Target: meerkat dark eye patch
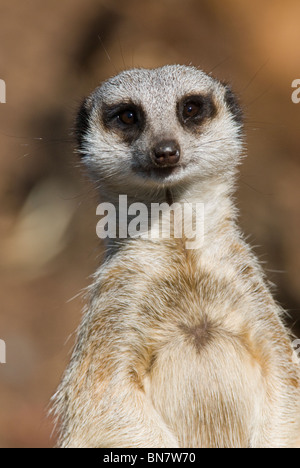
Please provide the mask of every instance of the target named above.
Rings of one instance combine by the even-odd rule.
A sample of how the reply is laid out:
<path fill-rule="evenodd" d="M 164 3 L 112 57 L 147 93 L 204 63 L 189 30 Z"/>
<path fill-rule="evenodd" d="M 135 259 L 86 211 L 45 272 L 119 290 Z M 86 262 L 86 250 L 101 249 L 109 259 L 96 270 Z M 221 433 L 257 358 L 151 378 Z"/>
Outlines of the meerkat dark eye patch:
<path fill-rule="evenodd" d="M 110 106 L 103 105 L 102 118 L 104 126 L 109 130 L 116 132 L 126 142 L 130 143 L 136 139 L 140 135 L 144 128 L 145 124 L 145 113 L 141 107 L 130 102 L 126 103 L 122 103 Z"/>
<path fill-rule="evenodd" d="M 193 95 L 185 96 L 182 100 L 178 102 L 177 107 L 177 112 L 178 118 L 181 124 L 185 127 L 192 129 L 202 124 L 203 121 L 210 118 L 213 118 L 216 113 L 216 107 L 214 103 L 211 94 L 207 95 Z"/>

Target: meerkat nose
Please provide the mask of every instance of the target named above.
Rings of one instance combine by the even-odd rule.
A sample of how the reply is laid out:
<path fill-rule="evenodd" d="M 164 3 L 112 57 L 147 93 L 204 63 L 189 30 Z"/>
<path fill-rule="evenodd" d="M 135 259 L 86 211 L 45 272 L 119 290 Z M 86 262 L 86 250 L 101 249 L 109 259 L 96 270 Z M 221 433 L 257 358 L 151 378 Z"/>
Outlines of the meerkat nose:
<path fill-rule="evenodd" d="M 180 147 L 176 140 L 166 140 L 158 143 L 154 148 L 152 154 L 152 158 L 156 165 L 163 166 L 170 166 L 174 165 L 178 163 L 180 158 Z"/>

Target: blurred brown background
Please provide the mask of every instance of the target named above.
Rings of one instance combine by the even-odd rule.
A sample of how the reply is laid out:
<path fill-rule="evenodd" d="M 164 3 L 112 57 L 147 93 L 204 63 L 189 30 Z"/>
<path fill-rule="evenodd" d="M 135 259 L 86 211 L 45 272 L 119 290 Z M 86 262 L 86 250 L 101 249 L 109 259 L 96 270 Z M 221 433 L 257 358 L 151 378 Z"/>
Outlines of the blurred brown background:
<path fill-rule="evenodd" d="M 299 138 L 300 106 L 291 102 L 291 82 L 300 76 L 300 2 L 296 0 L 245 0 L 148 0 L 66 0 L 62 1 L 0 0 L 0 78 L 5 80 L 7 88 L 6 103 L 0 105 L 0 134 L 1 146 L 0 169 L 0 292 L 1 298 L 0 339 L 5 340 L 7 348 L 7 364 L 0 365 L 0 447 L 52 447 L 56 441 L 51 420 L 46 417 L 48 404 L 68 360 L 73 341 L 73 334 L 79 322 L 83 300 L 76 296 L 89 282 L 89 276 L 100 262 L 101 250 L 96 237 L 95 200 L 91 186 L 81 175 L 74 155 L 71 132 L 75 111 L 81 99 L 103 80 L 124 68 L 135 66 L 153 67 L 169 63 L 193 64 L 231 83 L 239 94 L 245 109 L 248 157 L 243 166 L 237 196 L 243 228 L 265 266 L 268 276 L 277 286 L 277 298 L 289 312 L 287 321 L 299 335 L 300 299 L 300 224 L 299 209 L 300 179 Z"/>

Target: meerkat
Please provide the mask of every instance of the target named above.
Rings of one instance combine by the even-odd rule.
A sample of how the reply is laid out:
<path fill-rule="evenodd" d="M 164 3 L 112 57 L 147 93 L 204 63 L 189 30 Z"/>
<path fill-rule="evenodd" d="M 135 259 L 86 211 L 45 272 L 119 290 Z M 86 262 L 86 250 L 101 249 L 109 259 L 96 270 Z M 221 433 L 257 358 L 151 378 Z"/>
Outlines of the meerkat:
<path fill-rule="evenodd" d="M 191 66 L 170 65 L 155 69 L 135 69 L 124 71 L 105 82 L 84 101 L 78 114 L 76 132 L 82 160 L 101 193 L 101 199 L 114 204 L 118 212 L 118 195 L 126 193 L 129 203 L 141 202 L 150 207 L 151 203 L 202 203 L 204 207 L 204 236 L 199 248 L 187 249 L 183 238 L 153 238 L 147 236 L 107 239 L 105 261 L 95 275 L 71 360 L 54 398 L 56 413 L 60 420 L 59 447 L 193 448 L 212 447 L 298 447 L 300 440 L 300 408 L 299 365 L 295 362 L 289 333 L 283 323 L 282 310 L 274 300 L 260 265 L 237 225 L 237 212 L 233 200 L 237 170 L 244 152 L 242 111 L 237 99 L 229 86 Z"/>

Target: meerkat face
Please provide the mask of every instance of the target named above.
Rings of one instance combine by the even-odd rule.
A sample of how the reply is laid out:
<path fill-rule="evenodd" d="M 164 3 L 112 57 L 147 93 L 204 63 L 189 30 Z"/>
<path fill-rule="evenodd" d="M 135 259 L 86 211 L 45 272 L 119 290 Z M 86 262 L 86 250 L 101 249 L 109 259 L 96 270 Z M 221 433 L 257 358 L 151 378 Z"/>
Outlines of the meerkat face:
<path fill-rule="evenodd" d="M 152 70 L 136 69 L 122 72 L 96 89 L 92 95 L 84 101 L 78 115 L 76 132 L 78 137 L 79 149 L 84 161 L 101 188 L 126 193 L 126 187 L 171 187 L 177 184 L 187 185 L 193 181 L 232 173 L 238 162 L 241 151 L 241 110 L 230 88 L 195 68 L 175 65 Z"/>

